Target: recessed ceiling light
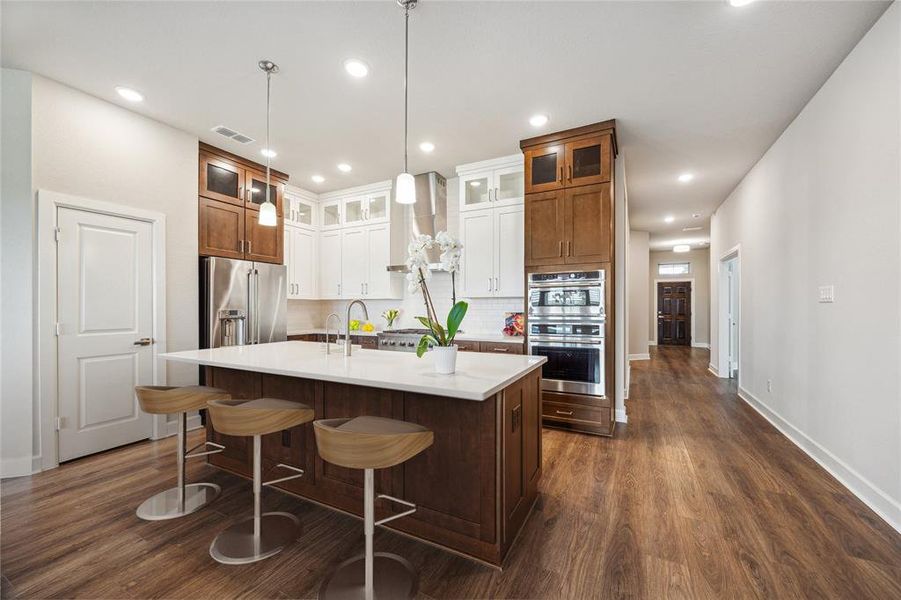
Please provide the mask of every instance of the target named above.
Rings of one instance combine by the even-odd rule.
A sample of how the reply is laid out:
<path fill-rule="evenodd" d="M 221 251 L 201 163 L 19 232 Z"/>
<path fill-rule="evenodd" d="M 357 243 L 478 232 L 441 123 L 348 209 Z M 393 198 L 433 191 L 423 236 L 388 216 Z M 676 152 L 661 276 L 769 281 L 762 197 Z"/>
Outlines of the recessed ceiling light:
<path fill-rule="evenodd" d="M 694 213 L 693 212 L 692 217 L 696 219 L 701 217 L 702 216 L 701 213 Z"/>
<path fill-rule="evenodd" d="M 367 76 L 369 71 L 369 66 L 364 62 L 358 59 L 351 58 L 344 61 L 344 67 L 348 74 L 356 78 L 362 78 Z"/>
<path fill-rule="evenodd" d="M 277 152 L 273 150 L 266 148 L 265 148 L 260 151 L 263 156 L 271 158 L 275 158 L 277 156 Z"/>
<path fill-rule="evenodd" d="M 672 223 L 675 219 L 675 217 L 671 215 L 669 215 L 665 217 L 664 220 L 666 223 Z"/>
<path fill-rule="evenodd" d="M 477 181 L 472 181 L 470 182 L 470 186 L 474 187 L 478 187 L 481 185 L 480 181 L 475 180 Z"/>
<path fill-rule="evenodd" d="M 337 166 L 338 169 L 343 172 L 346 173 L 350 172 L 352 169 L 351 165 L 350 165 L 346 163 L 339 163 Z"/>
<path fill-rule="evenodd" d="M 742 7 L 752 3 L 755 0 L 729 0 L 730 5 L 734 7 Z"/>
<path fill-rule="evenodd" d="M 433 143 L 426 141 L 427 142 L 422 142 L 419 146 L 422 151 L 428 153 L 434 152 L 435 146 Z"/>
<path fill-rule="evenodd" d="M 133 89 L 127 87 L 119 86 L 115 88 L 118 94 L 123 98 L 131 102 L 141 102 L 144 100 L 144 96 L 139 92 Z"/>
<path fill-rule="evenodd" d="M 691 248 L 690 249 L 690 245 L 684 244 L 678 244 L 680 245 L 675 245 L 673 248 L 673 252 L 678 253 L 682 253 L 689 252 Z"/>
<path fill-rule="evenodd" d="M 530 117 L 529 122 L 533 127 L 541 127 L 547 124 L 549 117 L 543 114 L 537 114 Z"/>
<path fill-rule="evenodd" d="M 312 181 L 316 183 L 322 183 L 326 180 L 323 176 L 319 175 L 313 175 L 311 178 Z"/>
<path fill-rule="evenodd" d="M 678 176 L 678 181 L 685 183 L 692 181 L 694 179 L 694 175 L 691 173 L 683 173 Z"/>

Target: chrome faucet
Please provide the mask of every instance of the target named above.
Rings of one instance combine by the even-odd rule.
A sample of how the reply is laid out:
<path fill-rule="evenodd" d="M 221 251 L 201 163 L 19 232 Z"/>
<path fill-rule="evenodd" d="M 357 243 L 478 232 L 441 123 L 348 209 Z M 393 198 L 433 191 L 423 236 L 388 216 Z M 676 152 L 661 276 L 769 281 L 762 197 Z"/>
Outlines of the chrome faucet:
<path fill-rule="evenodd" d="M 351 348 L 352 346 L 349 335 L 350 314 L 352 308 L 355 304 L 359 304 L 363 309 L 366 320 L 369 320 L 367 307 L 361 299 L 354 299 L 347 306 L 345 326 L 345 339 L 344 356 L 351 356 Z"/>
<path fill-rule="evenodd" d="M 325 336 L 326 352 L 327 356 L 330 352 L 329 341 L 329 329 L 328 329 L 330 320 L 334 317 L 338 323 L 335 332 L 336 336 L 335 338 L 337 343 L 340 332 L 340 324 L 341 324 L 339 315 L 336 313 L 332 313 L 328 315 L 325 324 L 326 333 Z"/>

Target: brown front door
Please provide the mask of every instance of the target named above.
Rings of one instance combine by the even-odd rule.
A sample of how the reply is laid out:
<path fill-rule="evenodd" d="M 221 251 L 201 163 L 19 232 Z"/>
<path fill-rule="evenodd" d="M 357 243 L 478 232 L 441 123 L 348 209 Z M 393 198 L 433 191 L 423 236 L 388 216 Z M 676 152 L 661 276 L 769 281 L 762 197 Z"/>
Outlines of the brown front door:
<path fill-rule="evenodd" d="M 657 282 L 657 324 L 658 330 L 657 339 L 659 345 L 691 345 L 691 282 L 675 282 Z"/>

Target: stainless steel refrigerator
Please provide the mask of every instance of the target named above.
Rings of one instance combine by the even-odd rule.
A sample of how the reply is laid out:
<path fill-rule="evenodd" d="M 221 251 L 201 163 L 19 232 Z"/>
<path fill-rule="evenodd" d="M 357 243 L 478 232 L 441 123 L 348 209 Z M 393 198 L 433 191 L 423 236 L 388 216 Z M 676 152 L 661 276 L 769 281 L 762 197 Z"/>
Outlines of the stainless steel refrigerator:
<path fill-rule="evenodd" d="M 232 345 L 256 344 L 283 341 L 287 340 L 287 279 L 286 266 L 257 262 L 211 257 L 202 257 L 200 265 L 200 348 L 211 348 Z"/>

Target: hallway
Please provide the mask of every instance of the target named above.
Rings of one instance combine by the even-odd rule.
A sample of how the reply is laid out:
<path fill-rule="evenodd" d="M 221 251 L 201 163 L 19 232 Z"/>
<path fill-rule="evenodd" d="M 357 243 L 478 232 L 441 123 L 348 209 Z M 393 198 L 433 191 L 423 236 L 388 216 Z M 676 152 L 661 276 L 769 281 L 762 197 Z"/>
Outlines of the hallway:
<path fill-rule="evenodd" d="M 690 347 L 651 348 L 651 361 L 633 362 L 628 426 L 620 425 L 613 440 L 545 429 L 543 492 L 502 572 L 383 530 L 376 532 L 376 549 L 405 555 L 421 573 L 420 598 L 901 598 L 901 537 L 735 395 L 734 386 L 707 373 L 708 352 Z M 212 480 L 223 487 L 223 496 L 209 509 L 175 521 L 150 523 L 135 518 L 134 509 L 148 494 L 168 484 L 172 473 L 173 438 L 158 442 L 147 442 L 79 460 L 33 477 L 2 482 L 2 560 L 4 597 L 237 597 L 313 597 L 330 568 L 361 549 L 362 535 L 358 520 L 276 492 L 264 493 L 265 509 L 291 511 L 299 516 L 305 529 L 296 547 L 255 565 L 228 567 L 213 562 L 206 551 L 215 532 L 251 509 L 247 483 L 196 461 L 189 464 L 189 478 Z"/>

